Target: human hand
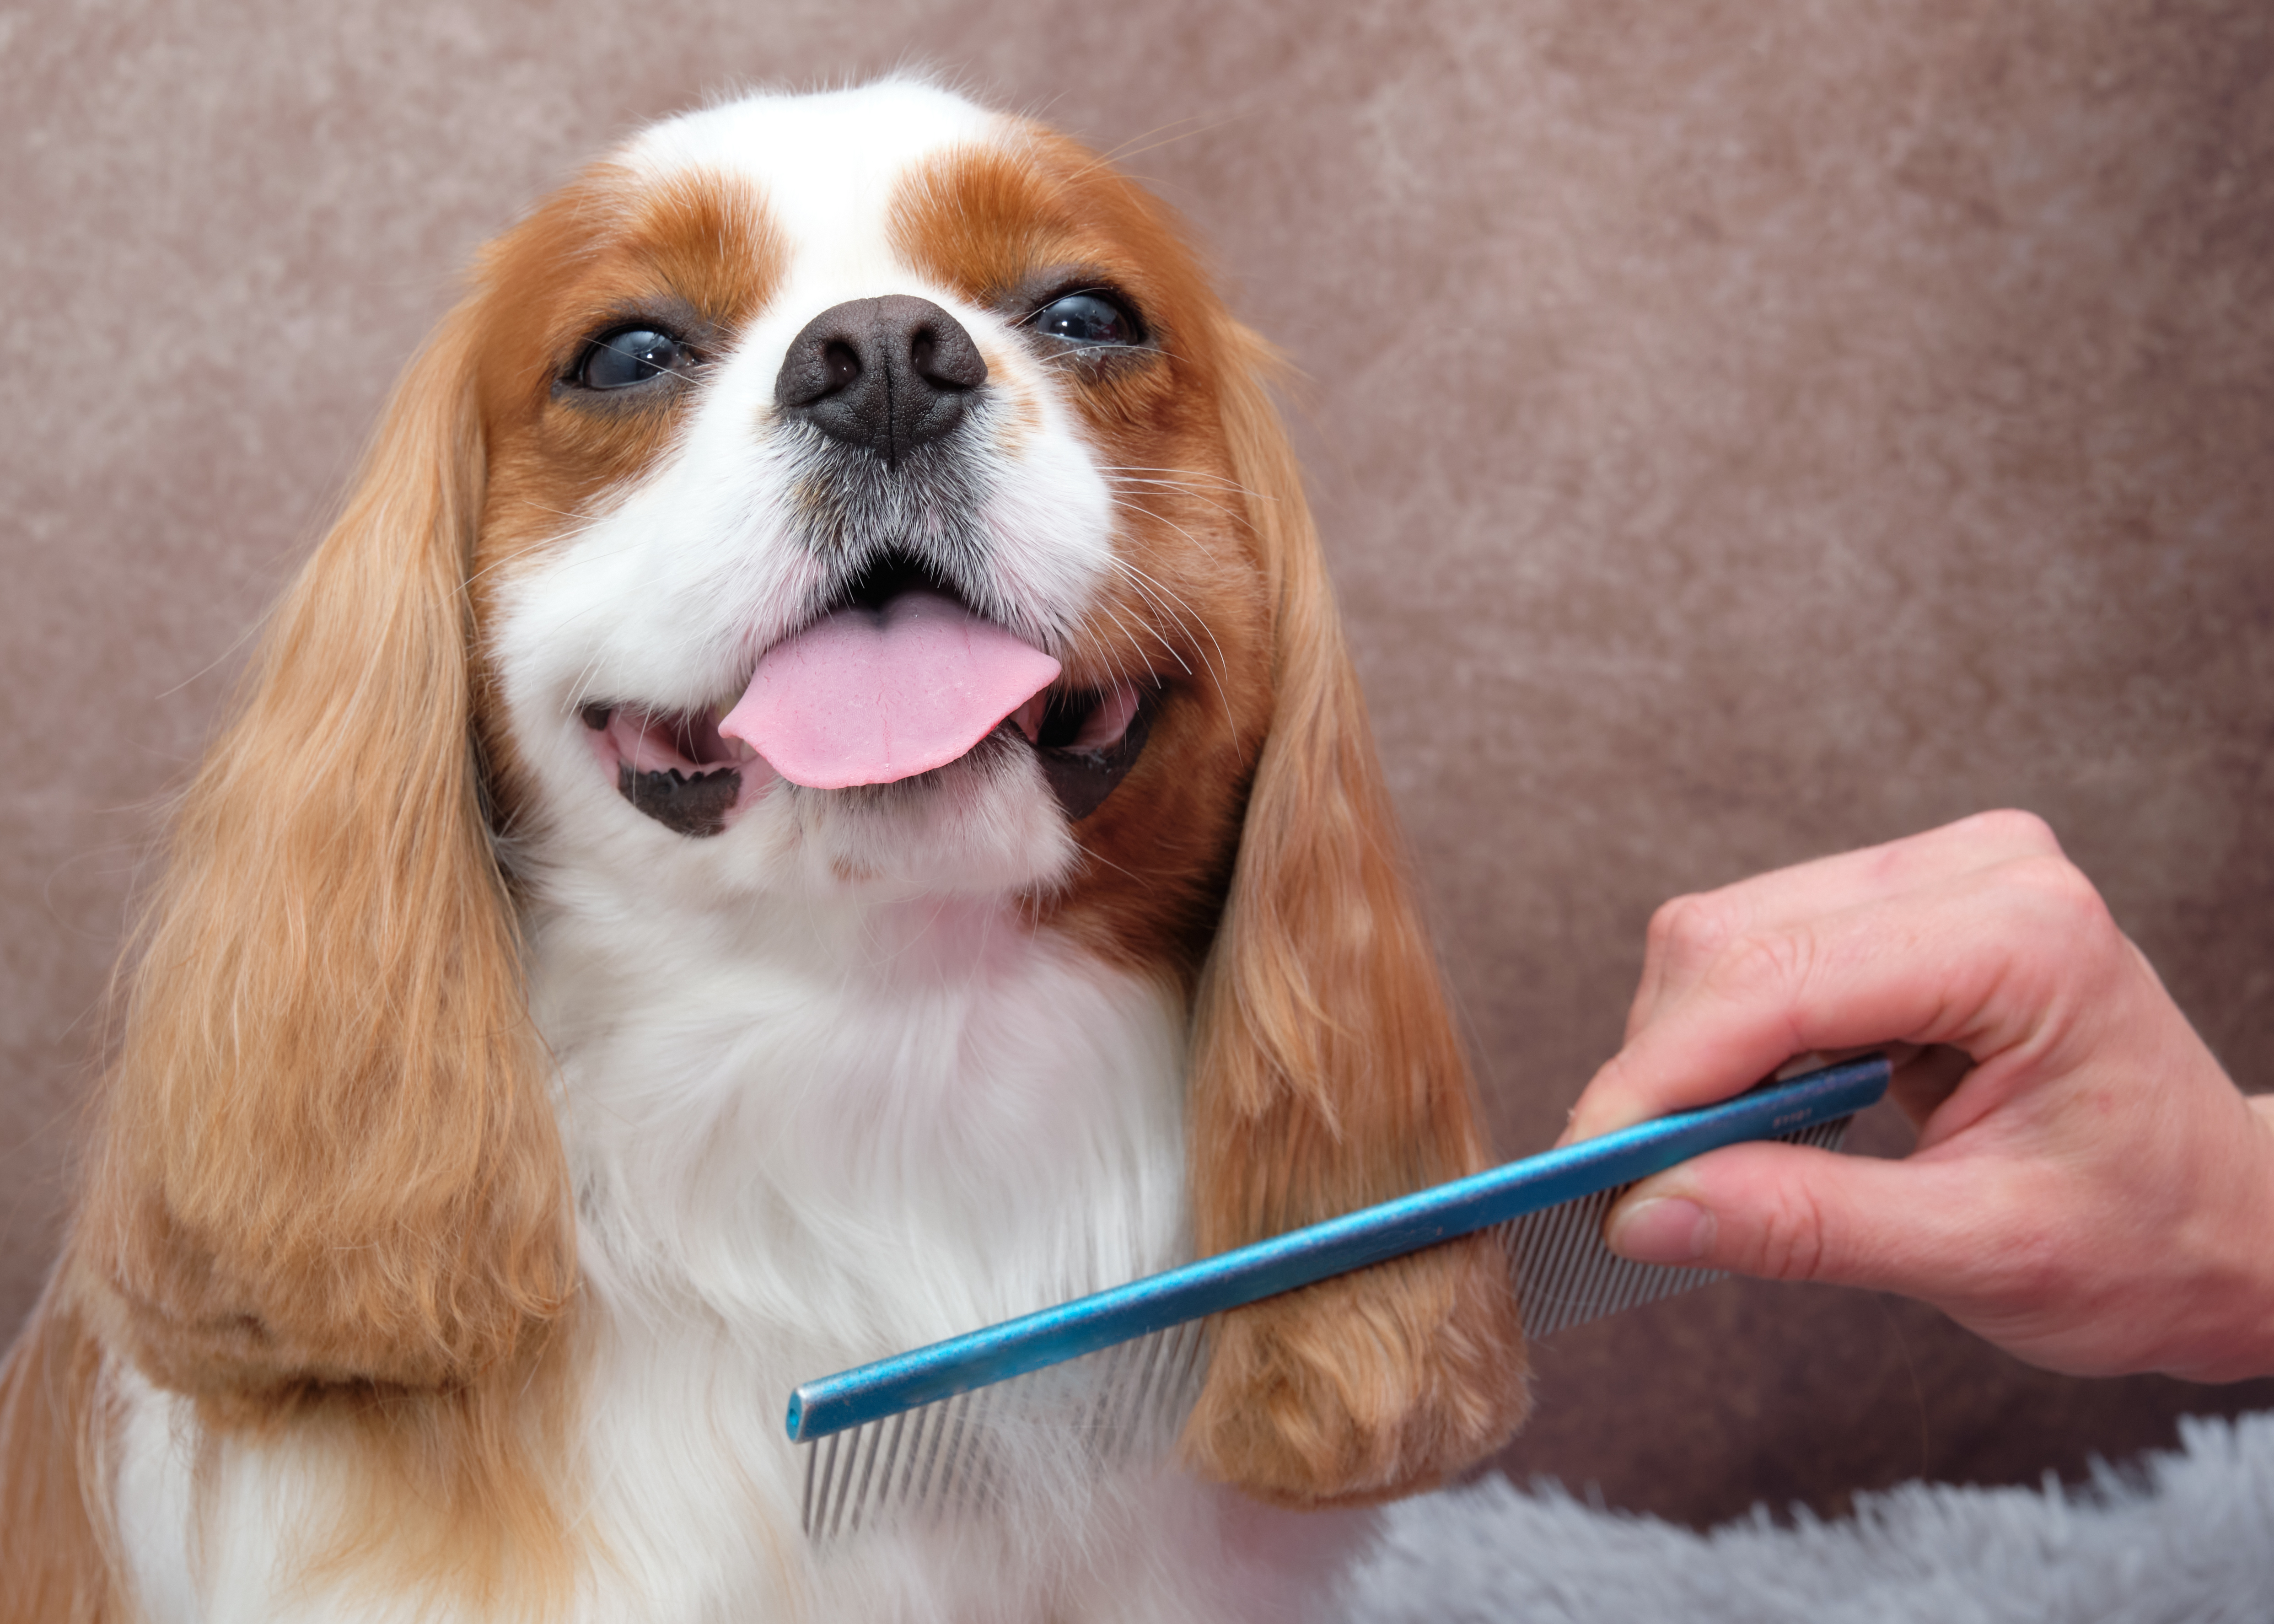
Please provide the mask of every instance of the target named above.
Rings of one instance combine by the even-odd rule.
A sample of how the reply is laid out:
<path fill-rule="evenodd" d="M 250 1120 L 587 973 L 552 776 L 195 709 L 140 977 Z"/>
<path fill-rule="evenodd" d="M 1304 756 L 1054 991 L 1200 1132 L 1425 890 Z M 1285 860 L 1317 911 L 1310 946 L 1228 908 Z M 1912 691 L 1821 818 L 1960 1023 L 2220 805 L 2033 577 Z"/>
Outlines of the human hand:
<path fill-rule="evenodd" d="M 2248 1100 L 2237 1090 L 2042 821 L 2006 811 L 1668 902 L 1652 921 L 1645 969 L 1621 1053 L 1595 1075 L 1574 1111 L 1567 1142 L 1732 1095 L 1799 1054 L 1908 1045 L 1890 1090 L 1920 1131 L 1909 1156 L 1889 1162 L 1766 1143 L 1726 1147 L 1643 1182 L 1610 1214 L 1606 1239 L 1635 1259 L 1886 1289 L 1924 1299 L 2016 1356 L 2051 1369 L 2088 1375 L 2153 1370 L 2211 1381 L 2274 1372 L 2274 1096 Z"/>

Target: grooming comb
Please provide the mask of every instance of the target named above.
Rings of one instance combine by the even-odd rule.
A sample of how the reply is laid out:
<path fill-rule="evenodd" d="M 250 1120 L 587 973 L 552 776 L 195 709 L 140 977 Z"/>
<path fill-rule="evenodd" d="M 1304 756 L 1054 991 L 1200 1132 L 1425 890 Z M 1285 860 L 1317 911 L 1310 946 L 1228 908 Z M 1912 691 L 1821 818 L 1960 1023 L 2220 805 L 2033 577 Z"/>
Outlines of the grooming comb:
<path fill-rule="evenodd" d="M 1020 1435 L 1051 1439 L 1061 1460 L 1070 1435 L 1090 1472 L 1171 1450 L 1205 1375 L 1207 1317 L 1480 1230 L 1495 1229 L 1506 1247 L 1526 1335 L 1534 1338 L 1708 1283 L 1721 1273 L 1635 1263 L 1610 1253 L 1600 1236 L 1607 1211 L 1636 1182 L 1713 1148 L 1754 1139 L 1839 1148 L 1852 1115 L 1882 1097 L 1892 1070 L 1886 1056 L 1873 1054 L 1764 1085 L 1728 1101 L 1668 1116 L 1485 1171 L 799 1387 L 787 1405 L 788 1438 L 806 1449 L 802 1516 L 808 1536 L 825 1541 L 889 1515 L 1001 1500 L 1035 1451 L 1020 1448 Z"/>

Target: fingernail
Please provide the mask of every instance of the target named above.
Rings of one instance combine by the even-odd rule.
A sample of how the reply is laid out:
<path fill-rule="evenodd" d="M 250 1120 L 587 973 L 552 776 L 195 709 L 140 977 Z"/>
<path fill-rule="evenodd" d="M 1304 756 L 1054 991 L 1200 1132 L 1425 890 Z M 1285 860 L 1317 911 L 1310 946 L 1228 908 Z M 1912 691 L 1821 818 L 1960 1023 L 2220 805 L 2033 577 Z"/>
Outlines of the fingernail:
<path fill-rule="evenodd" d="M 1606 1234 L 1606 1243 L 1613 1252 L 1633 1260 L 1658 1264 L 1690 1264 L 1706 1253 L 1716 1234 L 1714 1215 L 1693 1201 L 1676 1197 L 1647 1199 L 1626 1212 Z"/>

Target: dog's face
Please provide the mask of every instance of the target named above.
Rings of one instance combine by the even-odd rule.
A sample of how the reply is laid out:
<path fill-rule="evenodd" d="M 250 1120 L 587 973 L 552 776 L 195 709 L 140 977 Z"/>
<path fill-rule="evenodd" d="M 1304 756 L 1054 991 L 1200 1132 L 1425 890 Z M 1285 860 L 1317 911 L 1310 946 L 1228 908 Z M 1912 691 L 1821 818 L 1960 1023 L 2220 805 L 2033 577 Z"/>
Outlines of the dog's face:
<path fill-rule="evenodd" d="M 900 82 L 820 98 L 751 99 L 660 125 L 544 207 L 490 252 L 472 337 L 489 474 L 472 580 L 496 703 L 480 718 L 503 822 L 546 858 L 659 891 L 742 898 L 786 888 L 1013 894 L 1146 959 L 1202 933 L 1234 841 L 1239 797 L 1269 719 L 1269 590 L 1223 425 L 1224 370 L 1246 361 L 1234 330 L 1156 204 L 1070 143 L 937 91 Z"/>

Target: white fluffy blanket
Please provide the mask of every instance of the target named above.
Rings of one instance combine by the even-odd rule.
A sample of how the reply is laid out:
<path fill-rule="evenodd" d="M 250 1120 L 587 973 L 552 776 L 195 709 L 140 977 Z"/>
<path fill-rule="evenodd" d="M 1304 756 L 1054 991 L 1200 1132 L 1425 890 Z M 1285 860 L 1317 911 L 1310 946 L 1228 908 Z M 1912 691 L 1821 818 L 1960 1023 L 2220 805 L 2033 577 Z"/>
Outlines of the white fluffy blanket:
<path fill-rule="evenodd" d="M 2182 1421 L 2180 1452 L 2150 1456 L 2124 1473 L 2103 1468 L 2082 1487 L 1984 1488 L 1916 1484 L 1860 1500 L 1854 1517 L 1828 1522 L 1803 1515 L 1781 1526 L 1765 1510 L 1703 1535 L 1657 1520 L 1590 1508 L 1552 1484 L 1521 1492 L 1499 1477 L 1397 1507 L 1382 1545 L 1360 1568 L 1344 1614 L 1349 1624 L 1840 1624 L 1916 1620 L 1936 1624 L 2264 1624 L 2274 1618 L 2274 1411 L 2234 1421 Z"/>

